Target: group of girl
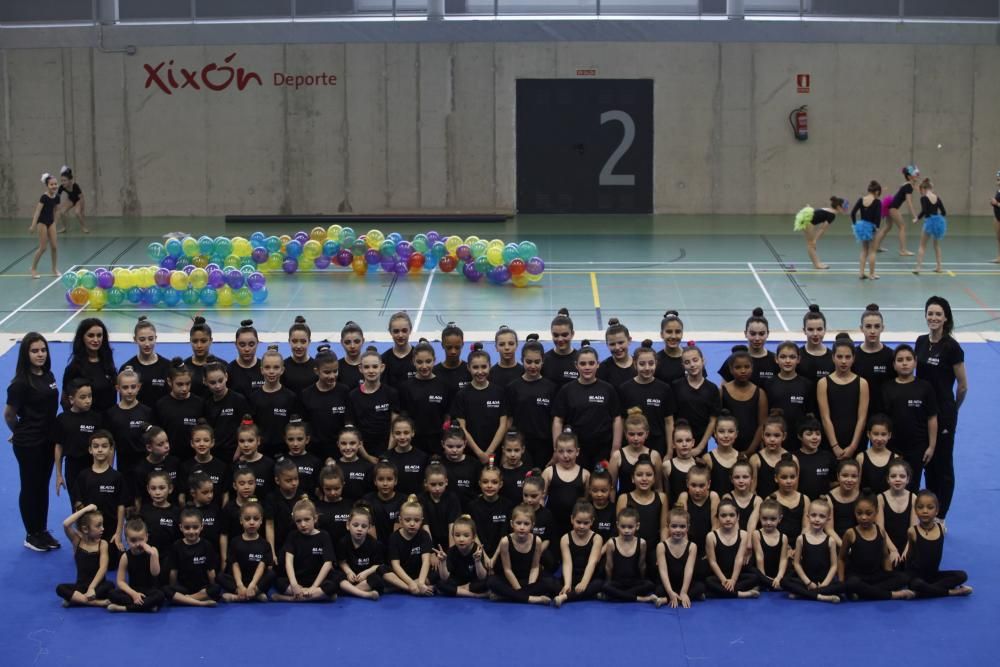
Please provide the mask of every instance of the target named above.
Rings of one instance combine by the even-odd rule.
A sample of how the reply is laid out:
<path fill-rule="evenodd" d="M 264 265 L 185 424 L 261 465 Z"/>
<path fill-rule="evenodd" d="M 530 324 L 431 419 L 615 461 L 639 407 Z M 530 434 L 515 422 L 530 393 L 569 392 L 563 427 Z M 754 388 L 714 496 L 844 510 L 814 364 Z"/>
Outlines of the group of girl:
<path fill-rule="evenodd" d="M 806 206 L 795 217 L 794 230 L 804 232 L 808 254 L 814 268 L 824 270 L 830 267 L 820 261 L 817 249 L 818 240 L 824 235 L 839 213 L 850 214 L 853 234 L 860 245 L 859 279 L 877 280 L 880 276 L 875 272 L 877 252 L 883 252 L 882 242 L 894 226 L 898 230 L 899 256 L 913 256 L 913 252 L 907 248 L 906 225 L 901 210 L 905 204 L 909 212 L 911 225 L 924 220 L 913 274 L 920 274 L 928 242 L 932 243 L 935 255 L 935 272 L 942 272 L 942 255 L 940 242 L 947 230 L 946 210 L 940 197 L 935 193 L 932 181 L 928 178 L 922 178 L 919 169 L 914 165 L 907 165 L 901 169 L 904 181 L 893 195 L 884 196 L 881 184 L 874 180 L 870 181 L 865 194 L 850 207 L 849 200 L 834 196 L 830 198 L 830 206 L 817 208 Z M 994 211 L 998 248 L 997 256 L 992 262 L 1000 262 L 1000 172 L 997 172 L 998 192 L 990 201 Z M 914 192 L 919 193 L 919 213 L 914 204 Z"/>
<path fill-rule="evenodd" d="M 496 334 L 497 363 L 478 343 L 463 361 L 463 331 L 451 323 L 442 333 L 443 360 L 425 340 L 411 345 L 409 316 L 401 311 L 390 318 L 391 347 L 379 355 L 353 322 L 341 332 L 342 358 L 324 344 L 310 357 L 311 332 L 301 316 L 291 327 L 287 359 L 272 348 L 257 358 L 258 334 L 247 320 L 235 334 L 237 357 L 227 364 L 212 356 L 212 330 L 198 317 L 191 328 L 191 357 L 167 362 L 156 354 L 156 327 L 142 317 L 134 330 L 138 354 L 116 370 L 105 326 L 95 318 L 80 323 L 63 381 L 63 412 L 55 417 L 60 395 L 42 335 L 24 337 L 5 412 L 21 474 L 21 507 L 29 548 L 42 552 L 59 546 L 45 528 L 51 470 L 57 466 L 57 493 L 67 489 L 75 513 L 66 523 L 78 566 L 77 583 L 59 588 L 67 604 L 109 604 L 113 610 L 152 610 L 167 601 L 196 605 L 263 599 L 320 600 L 346 593 L 374 599 L 387 588 L 417 594 L 471 595 L 556 604 L 593 597 L 686 605 L 703 594 L 749 597 L 765 586 L 830 601 L 841 592 L 871 598 L 872 586 L 891 595 L 966 594 L 958 573 L 938 572 L 942 533 L 932 525 L 947 512 L 954 486 L 952 459 L 957 412 L 966 392 L 964 360 L 947 300 L 932 296 L 924 306 L 929 334 L 893 350 L 881 344 L 884 320 L 874 304 L 860 318 L 864 342 L 855 347 L 845 333 L 828 349 L 824 316 L 814 305 L 804 317 L 805 346 L 783 343 L 767 351 L 768 323 L 758 308 L 745 323 L 747 346 L 736 346 L 721 370 L 721 387 L 706 378 L 704 355 L 693 343 L 683 347 L 683 322 L 672 310 L 661 321 L 662 351 L 647 341 L 632 351 L 628 329 L 613 319 L 605 335 L 610 356 L 602 361 L 589 343 L 573 348 L 573 323 L 565 309 L 551 321 L 552 350 L 503 326 Z M 109 567 L 116 570 L 117 590 L 102 597 L 98 589 Z M 931 493 L 915 497 L 923 468 Z M 875 550 L 887 557 L 881 570 L 871 565 Z M 902 563 L 918 580 L 894 574 Z M 860 516 L 874 502 L 874 524 Z"/>
<path fill-rule="evenodd" d="M 75 180 L 72 169 L 68 166 L 62 166 L 59 179 L 47 172 L 40 175 L 44 190 L 36 205 L 29 228 L 29 233 L 33 233 L 37 230 L 39 245 L 33 257 L 31 268 L 32 278 L 39 278 L 37 267 L 42 256 L 49 248 L 52 265 L 52 275 L 60 276 L 57 266 L 57 229 L 54 225 L 62 220 L 64 215 L 74 214 L 78 219 L 81 229 L 85 234 L 89 233 L 85 220 L 85 199 L 81 188 Z M 65 232 L 67 227 L 63 224 L 58 231 Z"/>

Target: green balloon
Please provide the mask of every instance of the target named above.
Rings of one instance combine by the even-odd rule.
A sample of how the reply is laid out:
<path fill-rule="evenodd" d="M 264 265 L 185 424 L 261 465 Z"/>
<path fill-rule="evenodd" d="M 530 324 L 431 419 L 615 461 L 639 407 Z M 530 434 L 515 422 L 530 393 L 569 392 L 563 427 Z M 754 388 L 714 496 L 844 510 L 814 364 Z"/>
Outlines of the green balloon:
<path fill-rule="evenodd" d="M 121 304 L 125 299 L 125 291 L 118 287 L 113 287 L 106 290 L 107 303 L 116 306 Z"/>
<path fill-rule="evenodd" d="M 527 261 L 538 255 L 538 250 L 536 244 L 530 241 L 522 241 L 518 246 L 518 251 L 521 258 L 525 261 Z"/>
<path fill-rule="evenodd" d="M 65 272 L 61 277 L 61 282 L 65 289 L 71 290 L 77 286 L 79 281 L 78 277 L 75 273 L 71 272 Z"/>
<path fill-rule="evenodd" d="M 192 288 L 187 288 L 181 293 L 183 302 L 188 305 L 194 305 L 199 302 L 200 292 Z"/>
<path fill-rule="evenodd" d="M 426 254 L 428 249 L 427 237 L 423 234 L 417 234 L 413 239 L 411 244 L 413 249 L 417 252 L 421 253 Z"/>
<path fill-rule="evenodd" d="M 83 287 L 89 290 L 94 289 L 97 285 L 97 278 L 95 274 L 90 271 L 86 271 L 83 275 L 79 277 L 79 286 Z"/>
<path fill-rule="evenodd" d="M 470 247 L 473 257 L 478 258 L 485 254 L 488 246 L 487 242 L 482 240 L 476 240 Z M 477 264 L 477 270 L 478 268 L 478 262 Z"/>
<path fill-rule="evenodd" d="M 505 246 L 502 252 L 503 261 L 505 265 L 509 265 L 512 260 L 519 257 L 519 250 L 516 244 L 511 243 Z"/>
<path fill-rule="evenodd" d="M 492 267 L 485 255 L 481 255 L 476 257 L 474 261 L 474 265 L 477 271 L 484 274 L 488 273 Z"/>

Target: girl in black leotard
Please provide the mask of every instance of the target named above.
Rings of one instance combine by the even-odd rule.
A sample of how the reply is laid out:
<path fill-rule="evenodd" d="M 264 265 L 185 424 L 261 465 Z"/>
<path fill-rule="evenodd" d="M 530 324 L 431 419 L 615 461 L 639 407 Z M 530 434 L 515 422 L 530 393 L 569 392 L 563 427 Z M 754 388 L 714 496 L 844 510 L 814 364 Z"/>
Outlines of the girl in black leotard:
<path fill-rule="evenodd" d="M 819 380 L 817 384 L 817 401 L 827 441 L 835 456 L 840 460 L 853 456 L 863 443 L 862 439 L 868 411 L 869 394 L 867 381 L 852 371 L 854 360 L 854 345 L 849 335 L 845 333 L 839 333 L 834 346 L 835 373 Z"/>
<path fill-rule="evenodd" d="M 704 585 L 693 578 L 699 554 L 697 546 L 688 537 L 690 518 L 687 511 L 681 508 L 675 508 L 670 511 L 668 519 L 668 537 L 656 546 L 658 578 L 656 607 L 669 603 L 671 608 L 690 608 L 692 600 L 704 600 Z"/>
<path fill-rule="evenodd" d="M 848 529 L 844 535 L 839 554 L 838 575 L 845 584 L 847 593 L 854 599 L 876 600 L 911 599 L 915 597 L 914 592 L 906 588 L 908 582 L 906 574 L 892 571 L 889 561 L 885 534 L 876 523 L 876 501 L 870 496 L 863 496 L 857 501 L 855 508 L 856 526 Z"/>
<path fill-rule="evenodd" d="M 81 229 L 85 234 L 89 234 L 89 230 L 86 225 L 84 217 L 85 213 L 85 202 L 84 195 L 80 187 L 76 182 L 71 168 L 64 165 L 60 171 L 60 178 L 59 195 L 65 193 L 67 197 L 66 201 L 60 203 L 60 216 L 70 213 L 74 213 L 79 221 Z M 66 233 L 67 229 L 64 222 L 57 231 Z"/>
<path fill-rule="evenodd" d="M 917 523 L 914 508 L 916 495 L 907 488 L 912 474 L 909 464 L 901 459 L 896 459 L 888 466 L 888 479 L 889 489 L 878 496 L 878 506 L 877 523 L 886 533 L 891 563 L 895 566 L 902 565 L 908 557 L 907 531 Z"/>
<path fill-rule="evenodd" d="M 738 461 L 731 469 L 731 478 L 732 490 L 724 496 L 731 499 L 735 502 L 738 511 L 740 528 L 752 534 L 757 526 L 762 500 L 753 490 L 753 469 L 750 463 L 741 455 Z"/>
<path fill-rule="evenodd" d="M 812 264 L 817 269 L 824 270 L 830 267 L 820 261 L 817 251 L 817 243 L 834 221 L 838 213 L 847 213 L 847 205 L 844 199 L 836 196 L 830 196 L 830 207 L 815 208 L 807 206 L 800 210 L 795 218 L 794 231 L 804 231 L 807 251 Z"/>
<path fill-rule="evenodd" d="M 548 605 L 557 590 L 557 584 L 550 578 L 541 574 L 540 562 L 541 556 L 541 539 L 532 532 L 535 520 L 534 513 L 530 507 L 522 504 L 512 509 L 511 520 L 512 533 L 501 539 L 498 549 L 498 564 L 493 575 L 488 578 L 490 593 L 498 598 L 527 603 Z"/>
<path fill-rule="evenodd" d="M 603 569 L 599 567 L 603 546 L 603 540 L 593 529 L 595 514 L 593 506 L 588 501 L 578 501 L 574 507 L 571 516 L 573 529 L 561 538 L 562 571 L 563 587 L 554 599 L 555 606 L 560 607 L 564 602 L 586 600 L 595 597 L 603 587 Z"/>
<path fill-rule="evenodd" d="M 739 424 L 735 417 L 723 408 L 717 420 L 714 438 L 716 443 L 716 448 L 710 451 L 701 458 L 702 463 L 710 469 L 711 474 L 710 483 L 711 489 L 721 496 L 732 490 L 731 474 L 733 466 L 745 455 L 735 450 L 734 445 L 738 440 Z"/>
<path fill-rule="evenodd" d="M 910 588 L 920 597 L 966 596 L 973 592 L 972 587 L 963 584 L 967 579 L 966 572 L 959 570 L 941 571 L 940 566 L 946 532 L 945 526 L 938 521 L 938 500 L 935 494 L 926 490 L 919 493 L 915 504 L 918 524 L 910 529 L 908 536 L 910 556 L 907 566 L 908 573 L 911 577 Z"/>
<path fill-rule="evenodd" d="M 691 540 L 698 546 L 700 556 L 696 568 L 696 576 L 702 580 L 708 574 L 707 563 L 704 558 L 705 541 L 709 533 L 717 527 L 715 515 L 720 501 L 718 494 L 709 490 L 709 471 L 703 466 L 697 465 L 689 471 L 687 478 L 687 491 L 681 494 L 677 500 L 676 505 L 685 509 L 689 516 L 690 525 L 688 533 Z"/>
<path fill-rule="evenodd" d="M 650 458 L 656 470 L 661 468 L 662 460 L 659 454 L 647 447 L 645 443 L 649 433 L 649 423 L 639 407 L 628 408 L 628 415 L 624 423 L 625 445 L 620 449 L 612 453 L 608 468 L 618 495 L 623 495 L 631 492 L 634 488 L 632 476 L 634 465 L 644 455 Z M 662 486 L 659 477 L 654 486 L 659 490 Z"/>
<path fill-rule="evenodd" d="M 757 584 L 757 577 L 750 570 L 743 567 L 749 550 L 749 539 L 746 531 L 740 529 L 736 505 L 732 500 L 726 499 L 719 502 L 716 514 L 719 527 L 708 535 L 706 542 L 706 554 L 711 574 L 707 577 L 706 584 L 713 597 L 721 597 L 758 598 L 760 593 Z"/>
<path fill-rule="evenodd" d="M 645 540 L 647 544 L 659 542 L 666 524 L 667 510 L 667 499 L 664 493 L 656 491 L 655 486 L 656 471 L 648 455 L 641 455 L 635 464 L 632 476 L 634 490 L 619 496 L 616 507 L 618 514 L 627 507 L 634 508 L 639 514 L 639 537 Z M 652 553 L 647 553 L 648 562 L 647 567 L 651 570 L 654 565 Z"/>
<path fill-rule="evenodd" d="M 56 231 L 53 225 L 58 213 L 57 209 L 60 201 L 56 179 L 50 173 L 44 173 L 40 179 L 46 189 L 38 200 L 29 229 L 29 233 L 33 233 L 37 226 L 39 244 L 38 248 L 34 254 L 31 267 L 32 278 L 38 279 L 37 265 L 41 257 L 49 246 L 52 263 L 52 275 L 60 276 L 57 266 L 57 248 Z"/>
<path fill-rule="evenodd" d="M 552 512 L 554 522 L 552 539 L 557 540 L 570 529 L 570 517 L 572 509 L 577 501 L 585 496 L 590 473 L 577 463 L 579 448 L 576 437 L 573 433 L 563 432 L 556 440 L 554 457 L 555 463 L 543 469 L 542 476 L 546 483 L 547 493 L 546 507 Z"/>
<path fill-rule="evenodd" d="M 763 390 L 752 382 L 753 364 L 748 348 L 744 345 L 735 345 L 732 349 L 728 364 L 731 379 L 721 385 L 721 407 L 734 416 L 739 428 L 734 448 L 751 455 L 760 445 L 763 423 L 768 413 L 768 404 L 766 395 Z"/>
<path fill-rule="evenodd" d="M 906 228 L 900 210 L 904 202 L 908 206 L 913 223 L 917 222 L 917 214 L 913 205 L 912 195 L 914 191 L 914 186 L 920 181 L 920 170 L 914 165 L 908 165 L 902 168 L 902 174 L 906 180 L 897 191 L 888 205 L 887 223 L 876 240 L 876 247 L 880 247 L 882 241 L 894 225 L 898 227 L 899 245 L 899 255 L 904 256 L 910 256 L 914 254 L 906 248 Z"/>
<path fill-rule="evenodd" d="M 625 602 L 654 602 L 658 599 L 654 593 L 655 587 L 651 579 L 655 577 L 653 573 L 646 570 L 647 559 L 656 562 L 655 552 L 656 546 L 651 546 L 637 535 L 640 518 L 638 511 L 633 508 L 626 508 L 616 517 L 617 536 L 606 541 L 604 549 L 604 560 L 605 582 L 602 589 L 602 599 Z M 652 559 L 648 559 L 649 552 L 653 553 Z"/>
<path fill-rule="evenodd" d="M 875 272 L 876 253 L 877 241 L 882 216 L 881 185 L 874 180 L 869 183 L 866 194 L 856 202 L 850 213 L 852 222 L 852 227 L 855 238 L 861 245 L 860 255 L 859 278 L 863 280 L 867 277 L 876 281 L 879 277 Z M 869 266 L 869 276 L 865 275 L 866 264 Z M 860 213 L 860 220 L 855 219 Z"/>
<path fill-rule="evenodd" d="M 843 587 L 837 576 L 837 567 L 838 563 L 836 541 L 824 531 L 830 515 L 830 506 L 824 499 L 819 499 L 810 506 L 808 517 L 808 529 L 800 534 L 795 540 L 789 539 L 789 544 L 794 544 L 792 559 L 794 571 L 785 578 L 783 588 L 799 598 L 835 603 L 839 602 Z"/>
<path fill-rule="evenodd" d="M 768 496 L 778 489 L 774 471 L 777 465 L 788 452 L 784 446 L 787 437 L 786 426 L 779 410 L 775 409 L 772 414 L 768 417 L 764 427 L 763 447 L 750 457 L 749 461 L 753 471 L 754 482 L 753 489 L 754 493 L 763 498 Z M 814 420 L 808 413 L 803 419 L 799 426 L 813 424 Z"/>
<path fill-rule="evenodd" d="M 752 363 L 752 371 L 750 380 L 755 386 L 762 388 L 780 372 L 775 353 L 766 349 L 765 345 L 769 335 L 769 324 L 761 307 L 755 307 L 745 323 L 744 333 Z M 718 369 L 719 374 L 724 380 L 729 381 L 733 379 L 729 366 L 729 360 Z"/>

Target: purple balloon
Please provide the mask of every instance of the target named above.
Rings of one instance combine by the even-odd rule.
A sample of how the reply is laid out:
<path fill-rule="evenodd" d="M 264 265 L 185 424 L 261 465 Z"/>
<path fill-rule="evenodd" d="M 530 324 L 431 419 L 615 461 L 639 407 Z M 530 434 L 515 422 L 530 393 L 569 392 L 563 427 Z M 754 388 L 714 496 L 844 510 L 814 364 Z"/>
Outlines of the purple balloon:
<path fill-rule="evenodd" d="M 540 275 L 544 270 L 545 266 L 543 260 L 538 257 L 532 257 L 526 264 L 526 272 L 532 275 Z"/>
<path fill-rule="evenodd" d="M 383 271 L 388 272 L 392 272 L 395 270 L 396 262 L 395 258 L 391 257 L 385 257 L 380 260 L 380 265 Z"/>
<path fill-rule="evenodd" d="M 106 271 L 99 274 L 98 277 L 98 285 L 103 289 L 109 289 L 113 287 L 114 281 L 114 275 L 111 273 Z M 169 271 L 168 274 L 168 282 L 169 280 Z"/>
<path fill-rule="evenodd" d="M 473 282 L 477 282 L 482 279 L 483 275 L 478 271 L 476 269 L 473 263 L 464 264 L 463 273 L 467 279 Z"/>
<path fill-rule="evenodd" d="M 436 231 L 433 230 L 426 233 L 426 238 L 429 245 L 432 245 L 437 242 L 442 240 L 441 235 Z"/>
<path fill-rule="evenodd" d="M 186 274 L 190 275 L 192 271 L 196 268 L 193 264 L 186 264 L 188 265 L 184 266 L 183 270 Z"/>
<path fill-rule="evenodd" d="M 176 268 L 177 260 L 172 256 L 167 256 L 160 262 L 160 266 L 165 269 L 169 270 L 173 270 Z"/>
<path fill-rule="evenodd" d="M 269 253 L 266 248 L 262 247 L 257 247 L 252 250 L 251 257 L 255 263 L 260 264 L 264 263 L 268 258 Z"/>
<path fill-rule="evenodd" d="M 298 241 L 302 244 L 305 244 L 309 239 L 309 234 L 303 231 L 299 231 L 292 237 Z"/>
<path fill-rule="evenodd" d="M 292 274 L 296 272 L 298 268 L 298 262 L 292 258 L 288 258 L 283 262 L 282 267 L 283 271 L 288 274 Z"/>
<path fill-rule="evenodd" d="M 260 272 L 254 272 L 246 277 L 246 283 L 248 288 L 252 291 L 256 291 L 263 287 L 266 283 L 265 277 Z"/>
<path fill-rule="evenodd" d="M 399 256 L 401 260 L 408 260 L 413 253 L 413 249 L 410 243 L 406 241 L 400 241 L 396 246 L 396 251 Z"/>
<path fill-rule="evenodd" d="M 490 270 L 488 275 L 489 279 L 497 284 L 502 284 L 510 279 L 510 272 L 506 267 L 501 265 Z"/>
<path fill-rule="evenodd" d="M 314 264 L 317 269 L 325 269 L 329 267 L 331 263 L 331 258 L 325 255 L 320 255 L 314 259 Z"/>
<path fill-rule="evenodd" d="M 353 255 L 351 251 L 346 249 L 342 249 L 337 253 L 336 258 L 337 264 L 342 267 L 346 267 L 351 266 L 353 259 Z"/>
<path fill-rule="evenodd" d="M 217 267 L 208 271 L 208 285 L 216 289 L 222 287 L 225 283 L 225 275 L 221 269 Z"/>
<path fill-rule="evenodd" d="M 396 262 L 393 271 L 399 276 L 404 276 L 408 273 L 409 269 L 407 263 L 402 261 Z"/>
<path fill-rule="evenodd" d="M 237 289 L 243 286 L 244 281 L 244 277 L 241 271 L 237 269 L 230 269 L 225 275 L 225 282 L 233 289 Z"/>
<path fill-rule="evenodd" d="M 461 260 L 467 262 L 472 259 L 472 254 L 470 246 L 464 244 L 460 244 L 456 249 L 456 256 Z"/>
<path fill-rule="evenodd" d="M 154 281 L 157 285 L 161 287 L 167 287 L 170 283 L 170 271 L 163 268 L 159 268 L 154 274 Z"/>
<path fill-rule="evenodd" d="M 374 249 L 368 249 L 364 255 L 366 262 L 369 266 L 373 266 L 378 264 L 381 260 L 381 255 L 379 251 Z"/>

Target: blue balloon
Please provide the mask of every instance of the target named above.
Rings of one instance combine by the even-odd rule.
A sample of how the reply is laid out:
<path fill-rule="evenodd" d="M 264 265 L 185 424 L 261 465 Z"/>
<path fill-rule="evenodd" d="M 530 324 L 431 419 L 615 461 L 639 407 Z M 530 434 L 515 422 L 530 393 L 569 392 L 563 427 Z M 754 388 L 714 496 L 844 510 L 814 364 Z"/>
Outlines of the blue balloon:
<path fill-rule="evenodd" d="M 293 239 L 286 244 L 285 250 L 286 254 L 289 258 L 296 259 L 301 255 L 303 247 L 301 242 L 295 239 Z"/>
<path fill-rule="evenodd" d="M 203 304 L 207 306 L 211 306 L 215 305 L 218 299 L 218 295 L 215 288 L 205 286 L 200 293 L 200 299 Z"/>
<path fill-rule="evenodd" d="M 182 255 L 183 251 L 181 242 L 175 238 L 168 239 L 165 244 L 165 248 L 169 256 L 176 258 L 180 257 Z"/>
<path fill-rule="evenodd" d="M 268 297 L 268 291 L 266 287 L 261 287 L 260 289 L 251 292 L 253 301 L 255 303 L 261 303 L 265 302 Z"/>
<path fill-rule="evenodd" d="M 169 287 L 162 290 L 162 304 L 168 307 L 174 307 L 181 301 L 181 294 L 175 289 Z"/>

